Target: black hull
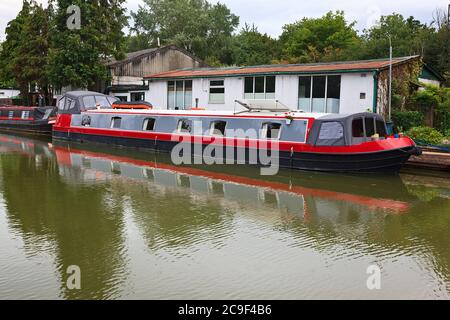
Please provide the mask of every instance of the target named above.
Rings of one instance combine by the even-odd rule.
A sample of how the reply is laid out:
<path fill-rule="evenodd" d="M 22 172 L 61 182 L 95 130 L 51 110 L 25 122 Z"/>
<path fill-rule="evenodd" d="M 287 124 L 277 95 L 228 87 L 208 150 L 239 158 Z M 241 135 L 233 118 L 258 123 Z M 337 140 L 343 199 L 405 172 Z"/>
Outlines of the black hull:
<path fill-rule="evenodd" d="M 17 121 L 8 121 L 0 120 L 0 131 L 8 131 L 26 133 L 35 134 L 52 135 L 52 130 L 53 124 L 50 124 L 46 121 L 38 121 L 31 123 L 20 123 Z"/>
<path fill-rule="evenodd" d="M 372 153 L 342 154 L 318 153 L 296 152 L 292 153 L 282 151 L 279 155 L 279 167 L 284 168 L 313 171 L 355 173 L 388 173 L 386 174 L 398 173 L 410 156 L 419 152 L 415 147 L 411 146 L 400 149 L 395 149 Z M 80 142 L 89 142 L 144 149 L 167 153 L 171 152 L 173 148 L 179 142 L 118 137 L 75 133 L 69 134 L 65 132 L 53 131 L 53 138 L 58 139 Z M 245 159 L 249 159 L 249 150 L 245 149 Z M 196 152 L 193 146 L 191 151 Z M 257 163 L 249 163 L 256 164 L 260 163 L 258 158 Z M 191 163 L 195 163 L 192 157 Z M 234 155 L 238 154 L 237 150 Z"/>

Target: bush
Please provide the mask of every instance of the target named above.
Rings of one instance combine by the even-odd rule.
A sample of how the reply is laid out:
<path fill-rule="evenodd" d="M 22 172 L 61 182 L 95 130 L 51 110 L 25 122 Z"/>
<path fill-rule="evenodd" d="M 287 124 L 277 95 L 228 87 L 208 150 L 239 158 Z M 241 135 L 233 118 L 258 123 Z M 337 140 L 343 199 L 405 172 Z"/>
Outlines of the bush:
<path fill-rule="evenodd" d="M 392 114 L 392 120 L 394 124 L 394 125 L 398 132 L 403 131 L 407 131 L 412 128 L 415 127 L 421 126 L 423 123 L 423 119 L 424 117 L 422 113 L 418 111 L 394 111 Z"/>
<path fill-rule="evenodd" d="M 441 144 L 444 138 L 444 137 L 440 132 L 435 129 L 430 127 L 421 126 L 419 127 L 415 127 L 410 129 L 407 133 L 408 136 L 413 139 L 416 140 L 431 144 Z"/>

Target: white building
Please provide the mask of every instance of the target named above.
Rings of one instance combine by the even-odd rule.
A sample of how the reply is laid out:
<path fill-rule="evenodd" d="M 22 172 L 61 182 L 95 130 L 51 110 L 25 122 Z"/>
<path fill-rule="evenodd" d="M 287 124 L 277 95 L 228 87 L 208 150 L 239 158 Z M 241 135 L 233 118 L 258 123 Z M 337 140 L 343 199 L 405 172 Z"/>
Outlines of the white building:
<path fill-rule="evenodd" d="M 234 101 L 248 99 L 270 99 L 275 100 L 295 110 L 318 112 L 347 113 L 370 111 L 384 113 L 387 103 L 387 94 L 389 59 L 288 65 L 272 65 L 248 67 L 216 68 L 184 69 L 153 74 L 143 78 L 149 82 L 148 90 L 145 94 L 146 100 L 152 103 L 157 109 L 188 109 L 193 107 L 204 108 L 210 110 L 240 110 L 240 106 Z M 394 71 L 407 66 L 412 62 L 419 60 L 419 56 L 394 58 L 392 66 Z M 417 79 L 439 84 L 440 76 L 425 65 L 422 74 L 425 78 Z"/>
<path fill-rule="evenodd" d="M 20 93 L 20 91 L 15 89 L 4 89 L 0 88 L 0 99 L 9 99 L 18 96 Z"/>
<path fill-rule="evenodd" d="M 103 89 L 96 90 L 108 93 L 115 96 L 124 101 L 135 101 L 148 99 L 144 93 L 149 89 L 143 82 L 143 76 L 184 68 L 198 68 L 207 66 L 204 62 L 194 56 L 185 50 L 172 45 L 156 48 L 152 48 L 126 54 L 125 59 L 119 61 L 113 60 L 109 61 L 107 65 L 111 78 L 111 84 L 104 90 Z"/>

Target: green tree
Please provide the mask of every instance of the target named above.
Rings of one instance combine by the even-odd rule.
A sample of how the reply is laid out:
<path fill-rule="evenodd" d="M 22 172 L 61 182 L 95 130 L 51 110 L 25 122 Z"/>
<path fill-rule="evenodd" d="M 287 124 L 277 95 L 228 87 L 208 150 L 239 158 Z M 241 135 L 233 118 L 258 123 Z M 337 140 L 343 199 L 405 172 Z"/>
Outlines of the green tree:
<path fill-rule="evenodd" d="M 47 10 L 33 0 L 23 2 L 23 7 L 16 18 L 9 23 L 6 30 L 7 38 L 5 42 L 1 53 L 3 81 L 12 84 L 17 84 L 23 98 L 27 99 L 28 95 L 29 89 L 36 87 L 47 96 L 49 92 L 46 72 L 47 68 L 48 40 L 48 25 L 49 19 Z"/>
<path fill-rule="evenodd" d="M 18 85 L 16 84 L 13 68 L 13 61 L 18 49 L 21 44 L 22 40 L 21 40 L 26 22 L 29 18 L 31 9 L 31 5 L 28 0 L 23 0 L 23 3 L 21 11 L 18 14 L 15 19 L 11 20 L 8 24 L 5 31 L 6 36 L 6 40 L 2 44 L 2 49 L 0 53 L 0 78 L 3 83 Z"/>
<path fill-rule="evenodd" d="M 233 38 L 233 63 L 239 65 L 255 65 L 268 64 L 278 58 L 279 50 L 277 41 L 266 34 L 261 34 L 254 25 L 250 27 L 249 25 L 245 24 L 240 33 Z"/>
<path fill-rule="evenodd" d="M 120 60 L 124 55 L 124 35 L 122 30 L 128 24 L 124 6 L 125 0 L 111 0 L 107 1 L 99 0 L 86 1 L 82 0 L 50 0 L 55 6 L 55 11 L 52 20 L 51 47 L 49 53 L 49 80 L 59 87 L 69 86 L 81 88 L 96 89 L 99 81 L 109 81 L 109 74 L 104 61 L 112 57 Z M 67 27 L 68 14 L 65 12 L 70 5 L 78 5 L 81 10 L 81 28 L 72 30 Z"/>
<path fill-rule="evenodd" d="M 131 14 L 134 21 L 133 32 L 139 37 L 140 41 L 147 42 L 147 47 L 155 47 L 159 38 L 161 45 L 174 44 L 181 47 L 203 59 L 218 60 L 222 63 L 231 63 L 231 54 L 232 34 L 239 24 L 239 18 L 235 15 L 223 4 L 219 3 L 215 4 L 211 4 L 204 0 L 144 0 L 144 6 L 140 6 L 138 11 Z"/>
<path fill-rule="evenodd" d="M 435 32 L 428 37 L 425 48 L 424 61 L 438 70 L 446 79 L 446 85 L 450 86 L 450 27 L 448 23 L 448 12 L 439 8 L 435 10 L 433 25 Z"/>
<path fill-rule="evenodd" d="M 337 11 L 334 13 L 330 11 L 321 18 L 304 18 L 297 22 L 283 26 L 283 32 L 280 38 L 282 48 L 283 58 L 290 62 L 312 62 L 349 59 L 349 55 L 345 53 L 358 45 L 359 39 L 356 31 L 354 28 L 356 22 L 348 23 L 345 19 L 343 11 Z"/>
<path fill-rule="evenodd" d="M 389 36 L 391 39 L 393 50 L 393 56 L 423 55 L 426 45 L 427 39 L 433 34 L 433 30 L 426 25 L 417 20 L 411 16 L 406 19 L 400 14 L 395 13 L 381 17 L 378 25 L 364 31 L 362 36 L 363 42 L 362 48 L 359 52 L 359 58 L 365 58 L 369 59 L 376 58 L 384 58 L 389 56 Z"/>

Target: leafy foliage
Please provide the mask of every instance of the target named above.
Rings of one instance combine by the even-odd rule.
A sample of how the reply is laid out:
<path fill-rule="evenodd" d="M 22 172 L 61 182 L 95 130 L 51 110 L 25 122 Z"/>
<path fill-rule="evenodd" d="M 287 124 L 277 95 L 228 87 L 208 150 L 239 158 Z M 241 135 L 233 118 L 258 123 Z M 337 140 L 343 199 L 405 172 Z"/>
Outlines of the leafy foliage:
<path fill-rule="evenodd" d="M 221 3 L 211 4 L 205 0 L 144 0 L 144 5 L 139 7 L 138 11 L 131 14 L 134 21 L 134 25 L 132 29 L 137 35 L 133 40 L 138 40 L 139 44 L 147 43 L 148 47 L 153 47 L 157 45 L 158 39 L 162 45 L 169 44 L 174 44 L 183 48 L 203 59 L 212 58 L 218 59 L 224 63 L 231 63 L 231 48 L 232 34 L 239 24 L 239 18 L 235 15 L 231 13 L 227 6 Z"/>
<path fill-rule="evenodd" d="M 415 127 L 421 126 L 423 123 L 424 117 L 422 113 L 418 111 L 395 111 L 393 112 L 392 113 L 392 119 L 394 124 L 397 129 L 398 132 L 405 131 L 407 131 L 412 128 Z"/>
<path fill-rule="evenodd" d="M 233 38 L 233 50 L 232 54 L 233 62 L 238 65 L 257 65 L 268 64 L 277 58 L 279 53 L 277 41 L 266 34 L 261 34 L 255 26 L 250 27 L 250 26 L 246 24 L 239 34 Z"/>
<path fill-rule="evenodd" d="M 283 58 L 295 62 L 315 62 L 327 60 L 340 60 L 344 58 L 346 51 L 355 46 L 360 42 L 354 27 L 356 22 L 348 23 L 346 22 L 343 11 L 337 11 L 334 13 L 330 11 L 321 18 L 304 18 L 296 23 L 284 25 L 280 40 L 282 47 Z"/>
<path fill-rule="evenodd" d="M 389 52 L 389 36 L 391 40 L 393 51 L 393 56 L 406 56 L 410 55 L 421 54 L 427 38 L 431 31 L 428 27 L 412 17 L 405 19 L 401 14 L 393 13 L 393 14 L 381 17 L 378 25 L 364 31 L 362 36 L 363 42 L 360 58 L 370 58 L 386 57 Z"/>
<path fill-rule="evenodd" d="M 418 126 L 420 127 L 415 127 L 410 129 L 407 133 L 408 136 L 415 140 L 416 140 L 431 144 L 439 144 L 443 142 L 444 137 L 440 132 L 433 128 L 422 126 Z"/>
<path fill-rule="evenodd" d="M 69 85 L 80 88 L 91 88 L 99 81 L 106 81 L 109 77 L 104 61 L 112 57 L 119 59 L 124 56 L 124 37 L 122 29 L 127 23 L 124 6 L 125 0 L 110 0 L 108 6 L 97 0 L 92 1 L 74 0 L 54 0 L 57 4 L 52 20 L 51 47 L 49 53 L 49 68 L 48 72 L 50 81 L 60 87 Z M 66 25 L 67 16 L 66 10 L 69 5 L 78 5 L 81 9 L 82 25 L 80 30 L 69 30 Z"/>
<path fill-rule="evenodd" d="M 440 100 L 439 96 L 438 87 L 431 86 L 427 86 L 425 90 L 420 90 L 414 93 L 412 97 L 413 101 L 416 103 L 417 107 L 424 109 L 427 109 L 438 106 Z"/>

